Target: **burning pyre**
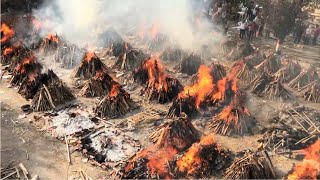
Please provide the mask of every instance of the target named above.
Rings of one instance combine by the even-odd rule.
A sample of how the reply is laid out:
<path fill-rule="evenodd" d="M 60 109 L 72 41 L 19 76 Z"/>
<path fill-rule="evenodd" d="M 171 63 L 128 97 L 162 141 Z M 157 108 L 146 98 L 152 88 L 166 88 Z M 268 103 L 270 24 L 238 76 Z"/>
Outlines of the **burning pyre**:
<path fill-rule="evenodd" d="M 47 75 L 43 75 L 43 77 L 46 77 L 46 83 L 43 79 L 42 85 L 38 88 L 37 92 L 34 96 L 31 104 L 31 108 L 35 111 L 44 111 L 56 109 L 59 106 L 71 101 L 75 99 L 75 97 L 65 83 L 64 83 L 59 79 L 57 77 L 53 72 L 49 70 Z"/>
<path fill-rule="evenodd" d="M 158 127 L 157 128 L 150 136 L 150 138 L 156 146 L 160 148 L 167 147 L 173 147 L 180 151 L 184 150 L 189 147 L 195 142 L 198 140 L 198 136 L 199 136 L 197 131 L 188 118 L 186 114 L 185 114 L 177 118 L 170 120 L 172 119 L 170 119 L 166 121 Z"/>
<path fill-rule="evenodd" d="M 287 178 L 291 180 L 302 179 L 319 179 L 320 177 L 320 140 L 317 140 L 314 144 L 303 150 L 302 151 L 302 152 L 305 156 L 302 162 L 296 165 L 294 169 L 294 172 L 289 175 L 288 176 Z"/>
<path fill-rule="evenodd" d="M 97 71 L 95 76 L 85 82 L 82 88 L 79 93 L 81 96 L 90 97 L 97 97 L 95 96 L 101 97 L 107 95 L 111 92 L 113 86 L 117 84 L 118 87 L 118 83 L 106 72 L 102 71 Z"/>
<path fill-rule="evenodd" d="M 171 167 L 174 162 L 174 158 L 177 153 L 176 149 L 172 147 L 158 148 L 155 146 L 150 146 L 147 148 L 142 150 L 130 159 L 120 171 L 120 175 L 119 179 L 166 179 L 175 178 L 171 171 L 173 171 Z"/>
<path fill-rule="evenodd" d="M 200 56 L 199 56 L 194 53 L 191 54 L 180 61 L 180 63 L 175 67 L 173 68 L 181 72 L 186 74 L 191 75 L 195 74 L 198 70 L 201 64 L 203 64 L 203 61 Z"/>
<path fill-rule="evenodd" d="M 272 179 L 276 178 L 272 163 L 268 155 L 265 151 L 263 152 L 257 152 L 255 153 L 248 151 L 246 152 L 245 152 L 244 156 L 240 158 L 236 158 L 231 165 L 226 171 L 224 177 L 224 179 Z"/>
<path fill-rule="evenodd" d="M 249 112 L 244 106 L 232 103 L 221 111 L 218 115 L 214 116 L 210 123 L 209 121 L 209 126 L 213 131 L 215 133 L 223 135 L 239 134 L 240 135 L 248 133 L 250 133 L 254 122 L 254 119 Z"/>
<path fill-rule="evenodd" d="M 17 63 L 21 61 L 21 57 L 22 59 L 28 53 L 30 53 L 30 50 L 26 48 L 24 44 L 20 41 L 16 41 L 13 45 L 8 47 L 4 47 L 2 48 L 1 59 L 1 64 L 6 65 L 10 65 L 9 71 L 12 71 L 13 69 L 17 64 Z"/>
<path fill-rule="evenodd" d="M 177 173 L 179 177 L 185 177 L 202 178 L 207 177 L 221 170 L 227 163 L 229 159 L 226 153 L 222 150 L 220 146 L 214 142 L 214 138 L 212 134 L 208 134 L 210 135 L 203 136 L 199 142 L 193 144 L 181 157 L 177 159 L 176 163 L 177 167 Z"/>
<path fill-rule="evenodd" d="M 3 23 L 1 25 L 1 44 L 2 46 L 6 46 L 9 42 L 9 40 L 13 37 L 15 33 L 13 29 L 10 28 L 7 24 Z"/>
<path fill-rule="evenodd" d="M 71 68 L 78 64 L 79 60 L 80 62 L 84 54 L 80 48 L 79 48 L 74 44 L 70 44 L 64 43 L 64 44 L 58 47 L 55 53 L 54 60 L 59 63 L 61 67 L 66 68 Z"/>
<path fill-rule="evenodd" d="M 102 118 L 115 118 L 125 114 L 133 109 L 137 107 L 134 101 L 130 98 L 130 94 L 129 94 L 124 90 L 121 87 L 118 83 L 113 83 L 109 94 L 104 97 L 96 106 L 94 110 L 97 115 Z"/>
<path fill-rule="evenodd" d="M 312 66 L 311 66 L 306 70 L 307 69 L 302 70 L 300 74 L 289 82 L 288 85 L 289 87 L 294 88 L 299 90 L 300 88 L 305 86 L 310 83 L 318 79 L 319 79 L 316 68 Z"/>
<path fill-rule="evenodd" d="M 23 59 L 19 61 L 14 68 L 13 73 L 13 75 L 10 81 L 11 84 L 17 86 L 15 85 L 20 85 L 26 77 L 29 81 L 34 81 L 35 79 L 41 72 L 42 67 L 40 63 L 38 62 L 37 61 L 35 55 L 31 52 L 30 52 L 25 56 L 21 58 Z"/>
<path fill-rule="evenodd" d="M 95 53 L 88 51 L 85 55 L 80 64 L 75 70 L 71 76 L 72 77 L 82 78 L 86 79 L 91 78 L 95 76 L 97 72 L 103 72 L 108 70 L 107 66 L 95 55 Z"/>
<path fill-rule="evenodd" d="M 132 50 L 119 56 L 117 61 L 116 62 L 113 67 L 119 69 L 119 70 L 123 70 L 130 71 L 135 69 L 139 67 L 143 62 L 145 60 L 150 56 L 145 54 L 140 50 L 132 49 Z"/>
<path fill-rule="evenodd" d="M 147 101 L 155 101 L 161 103 L 165 103 L 170 101 L 177 96 L 180 91 L 181 91 L 183 87 L 177 79 L 168 76 L 165 72 L 165 70 L 158 60 L 154 57 L 151 57 L 151 58 L 147 60 L 139 67 L 134 71 L 134 78 L 136 82 L 147 83 L 146 87 L 141 92 L 144 96 Z"/>

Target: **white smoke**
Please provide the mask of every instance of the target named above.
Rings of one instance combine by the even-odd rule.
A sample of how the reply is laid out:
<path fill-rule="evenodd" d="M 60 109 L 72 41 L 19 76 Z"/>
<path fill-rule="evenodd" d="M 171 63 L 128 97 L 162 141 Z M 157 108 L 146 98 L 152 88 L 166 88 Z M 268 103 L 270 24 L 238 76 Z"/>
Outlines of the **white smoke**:
<path fill-rule="evenodd" d="M 176 43 L 185 48 L 197 49 L 202 45 L 222 40 L 222 35 L 216 32 L 214 37 L 211 23 L 203 23 L 198 29 L 196 34 L 195 31 L 194 15 L 195 9 L 190 4 L 190 0 L 80 0 L 52 0 L 49 4 L 45 4 L 42 8 L 34 11 L 35 17 L 41 21 L 46 21 L 50 30 L 56 32 L 70 42 L 75 43 L 81 46 L 88 44 L 96 44 L 99 40 L 97 35 L 102 32 L 107 28 L 111 26 L 122 32 L 129 31 L 138 31 L 142 28 L 147 29 L 156 24 L 159 28 L 158 31 L 167 35 Z"/>

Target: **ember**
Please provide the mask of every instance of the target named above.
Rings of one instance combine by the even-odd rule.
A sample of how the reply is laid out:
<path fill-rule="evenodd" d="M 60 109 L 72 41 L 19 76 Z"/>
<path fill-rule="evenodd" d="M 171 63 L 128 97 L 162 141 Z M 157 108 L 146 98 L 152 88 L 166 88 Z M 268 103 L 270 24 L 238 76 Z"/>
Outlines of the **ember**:
<path fill-rule="evenodd" d="M 150 135 L 150 139 L 154 142 L 156 146 L 160 148 L 165 147 L 173 147 L 180 151 L 184 150 L 189 147 L 196 141 L 198 140 L 198 136 L 199 136 L 197 131 L 188 118 L 186 114 L 184 114 L 179 117 L 172 120 L 168 120 L 166 121 L 162 124 Z"/>
<path fill-rule="evenodd" d="M 88 51 L 85 55 L 80 64 L 75 70 L 72 74 L 71 77 L 76 77 L 86 79 L 91 78 L 95 76 L 97 72 L 103 72 L 108 70 L 107 66 L 95 55 L 95 53 Z"/>
<path fill-rule="evenodd" d="M 229 158 L 226 154 L 221 148 L 221 147 L 214 142 L 214 138 L 212 134 L 201 137 L 200 142 L 194 144 L 185 152 L 183 156 L 178 159 L 176 163 L 177 165 L 178 171 L 180 175 L 184 175 L 188 177 L 199 178 L 207 177 L 213 174 L 214 172 L 219 171 L 225 166 Z"/>
<path fill-rule="evenodd" d="M 165 103 L 172 100 L 172 99 L 176 97 L 183 87 L 177 79 L 169 77 L 164 71 L 164 69 L 157 59 L 154 57 L 152 57 L 143 63 L 141 67 L 138 68 L 134 73 L 135 81 L 146 83 L 145 80 L 147 80 L 147 85 L 142 92 L 142 93 L 148 101 L 156 101 L 160 103 Z"/>
<path fill-rule="evenodd" d="M 292 180 L 299 179 L 319 179 L 320 173 L 320 140 L 317 140 L 314 144 L 303 150 L 302 151 L 302 152 L 305 156 L 302 162 L 295 166 L 294 171 L 292 174 L 288 175 L 288 179 Z"/>
<path fill-rule="evenodd" d="M 95 110 L 94 110 L 97 115 L 102 118 L 115 118 L 123 115 L 137 107 L 135 103 L 130 97 L 130 95 L 124 90 L 120 87 L 118 83 L 114 83 L 116 84 L 113 84 L 109 93 L 109 95 L 105 96 L 96 106 Z"/>

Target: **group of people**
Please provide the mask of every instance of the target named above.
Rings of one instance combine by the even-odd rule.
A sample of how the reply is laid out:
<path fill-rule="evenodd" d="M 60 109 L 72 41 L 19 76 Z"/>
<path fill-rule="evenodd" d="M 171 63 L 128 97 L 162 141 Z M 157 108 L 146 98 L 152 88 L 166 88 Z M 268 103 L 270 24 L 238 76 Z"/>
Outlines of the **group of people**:
<path fill-rule="evenodd" d="M 294 34 L 294 42 L 295 44 L 299 44 L 302 38 L 304 46 L 305 45 L 310 45 L 316 46 L 317 40 L 320 34 L 320 29 L 319 24 L 315 25 L 310 24 L 309 26 L 306 26 L 304 22 L 300 19 L 298 18 L 295 23 L 295 26 L 293 34 Z"/>

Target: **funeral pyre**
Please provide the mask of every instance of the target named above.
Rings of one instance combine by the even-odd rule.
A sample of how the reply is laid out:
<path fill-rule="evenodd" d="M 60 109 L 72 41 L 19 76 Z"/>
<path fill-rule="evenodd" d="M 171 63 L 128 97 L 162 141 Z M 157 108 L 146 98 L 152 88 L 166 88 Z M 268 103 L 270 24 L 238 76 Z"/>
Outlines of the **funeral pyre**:
<path fill-rule="evenodd" d="M 145 179 L 156 178 L 160 179 L 169 178 L 178 178 L 195 177 L 193 178 L 207 177 L 214 174 L 219 172 L 225 166 L 229 159 L 226 153 L 214 142 L 212 134 L 202 136 L 200 142 L 196 142 L 180 156 L 178 150 L 173 147 L 169 146 L 161 148 L 157 148 L 157 146 L 151 146 L 139 152 L 128 161 L 123 167 L 118 174 L 118 178 L 141 179 L 141 178 Z"/>
<path fill-rule="evenodd" d="M 142 64 L 141 66 L 134 70 L 134 81 L 142 84 L 146 84 L 145 88 L 143 89 L 142 89 L 141 93 L 147 101 L 153 101 L 161 103 L 165 103 L 170 101 L 174 99 L 183 88 L 183 87 L 178 80 L 174 78 L 169 76 L 165 73 L 165 69 L 156 57 L 151 57 Z"/>
<path fill-rule="evenodd" d="M 305 155 L 304 159 L 298 164 L 294 167 L 294 171 L 286 177 L 288 178 L 286 179 L 319 179 L 320 177 L 320 140 L 317 140 L 315 143 L 305 149 L 301 150 L 301 153 Z"/>
<path fill-rule="evenodd" d="M 249 151 L 246 151 L 243 156 L 244 157 L 238 158 L 236 158 L 231 165 L 226 171 L 224 177 L 224 179 L 272 179 L 276 178 L 276 175 L 271 161 L 266 151 L 258 152 L 254 153 Z"/>
<path fill-rule="evenodd" d="M 102 100 L 98 103 L 97 103 L 95 108 L 94 111 L 99 117 L 104 118 L 115 118 L 121 116 L 134 109 L 138 107 L 137 106 L 135 102 L 131 99 L 130 94 L 125 91 L 118 83 L 113 83 L 110 91 L 108 95 L 104 96 Z"/>
<path fill-rule="evenodd" d="M 72 68 L 78 64 L 82 59 L 84 55 L 84 52 L 74 44 L 69 44 L 65 42 L 57 48 L 56 53 L 55 51 L 54 61 L 60 64 L 60 67 L 67 68 Z"/>
<path fill-rule="evenodd" d="M 94 77 L 97 73 L 98 72 L 103 72 L 108 70 L 107 66 L 98 58 L 94 52 L 88 51 L 87 51 L 79 66 L 78 66 L 72 74 L 71 77 L 73 77 L 87 79 Z"/>
<path fill-rule="evenodd" d="M 131 49 L 131 50 L 119 56 L 116 62 L 113 67 L 118 69 L 121 70 L 131 71 L 137 68 L 147 59 L 148 59 L 149 55 L 143 53 L 141 50 Z"/>
<path fill-rule="evenodd" d="M 187 56 L 179 62 L 179 64 L 174 67 L 175 70 L 186 74 L 191 75 L 195 74 L 198 70 L 201 64 L 203 64 L 203 61 L 200 56 L 195 53 L 192 53 L 188 56 Z"/>

